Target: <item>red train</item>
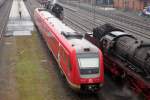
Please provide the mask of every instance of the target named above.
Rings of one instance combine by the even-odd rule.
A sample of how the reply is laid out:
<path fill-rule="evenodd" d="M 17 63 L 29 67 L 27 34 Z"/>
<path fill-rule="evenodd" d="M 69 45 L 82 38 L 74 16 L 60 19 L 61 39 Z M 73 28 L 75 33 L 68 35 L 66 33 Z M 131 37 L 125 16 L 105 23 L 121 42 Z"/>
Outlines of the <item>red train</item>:
<path fill-rule="evenodd" d="M 103 84 L 104 80 L 104 76 L 103 59 L 102 52 L 94 45 L 85 39 L 84 40 L 83 35 L 80 35 L 75 31 L 70 28 L 64 24 L 58 19 L 48 12 L 43 9 L 37 8 L 34 13 L 34 17 L 35 23 L 47 44 L 48 48 L 50 49 L 59 65 L 60 68 L 65 76 L 67 80 L 67 81 L 73 89 L 76 89 L 82 91 L 89 91 L 94 92 L 98 91 Z"/>

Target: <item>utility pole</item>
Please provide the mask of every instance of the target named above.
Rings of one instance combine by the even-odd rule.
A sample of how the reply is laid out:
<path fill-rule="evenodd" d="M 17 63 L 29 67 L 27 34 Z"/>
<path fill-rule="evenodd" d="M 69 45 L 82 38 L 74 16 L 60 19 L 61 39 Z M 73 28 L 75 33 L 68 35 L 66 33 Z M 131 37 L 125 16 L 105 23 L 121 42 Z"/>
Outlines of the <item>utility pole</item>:
<path fill-rule="evenodd" d="M 108 0 L 108 5 L 110 5 L 110 0 Z"/>
<path fill-rule="evenodd" d="M 78 8 L 80 12 L 80 5 L 81 1 L 79 0 L 78 4 Z"/>
<path fill-rule="evenodd" d="M 95 9 L 96 5 L 96 0 L 93 0 L 92 5 L 93 17 L 93 27 L 92 28 L 96 27 L 95 26 L 95 14 L 96 12 L 95 11 L 96 7 Z"/>

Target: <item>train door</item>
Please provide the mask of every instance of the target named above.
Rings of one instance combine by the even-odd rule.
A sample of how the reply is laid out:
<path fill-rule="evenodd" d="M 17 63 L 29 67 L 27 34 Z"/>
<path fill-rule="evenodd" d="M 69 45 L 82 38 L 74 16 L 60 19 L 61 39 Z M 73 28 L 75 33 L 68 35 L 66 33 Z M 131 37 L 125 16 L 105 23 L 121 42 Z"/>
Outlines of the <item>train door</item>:
<path fill-rule="evenodd" d="M 54 35 L 53 37 L 53 42 L 52 47 L 55 58 L 56 57 L 57 59 L 59 47 L 59 40 L 57 40 L 57 39 Z"/>
<path fill-rule="evenodd" d="M 70 57 L 68 52 L 66 52 L 64 48 L 60 45 L 59 47 L 58 56 L 58 62 L 61 68 L 65 73 L 65 74 L 69 79 L 70 77 L 72 68 L 71 70 L 71 68 Z"/>
<path fill-rule="evenodd" d="M 66 55 L 66 64 L 68 77 L 70 78 L 71 74 L 72 68 L 70 60 L 70 56 L 68 55 Z"/>
<path fill-rule="evenodd" d="M 57 56 L 58 59 L 57 60 L 61 68 L 65 74 L 66 75 L 67 74 L 66 63 L 64 57 L 65 59 L 65 53 L 64 49 L 61 44 L 59 44 L 59 48 L 58 51 L 59 49 L 58 54 L 58 58 Z"/>
<path fill-rule="evenodd" d="M 51 35 L 51 31 L 50 31 L 48 26 L 46 24 L 45 29 L 46 29 L 45 32 L 47 44 L 50 49 L 51 47 L 51 42 L 50 44 Z"/>

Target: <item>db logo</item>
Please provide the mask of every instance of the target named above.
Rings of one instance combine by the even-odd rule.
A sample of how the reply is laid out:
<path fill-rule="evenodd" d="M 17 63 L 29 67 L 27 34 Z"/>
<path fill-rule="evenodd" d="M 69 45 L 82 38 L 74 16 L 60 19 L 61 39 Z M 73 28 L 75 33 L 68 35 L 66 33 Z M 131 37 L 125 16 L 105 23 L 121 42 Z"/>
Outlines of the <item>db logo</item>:
<path fill-rule="evenodd" d="M 93 83 L 93 81 L 94 80 L 90 79 L 89 78 L 88 83 Z"/>

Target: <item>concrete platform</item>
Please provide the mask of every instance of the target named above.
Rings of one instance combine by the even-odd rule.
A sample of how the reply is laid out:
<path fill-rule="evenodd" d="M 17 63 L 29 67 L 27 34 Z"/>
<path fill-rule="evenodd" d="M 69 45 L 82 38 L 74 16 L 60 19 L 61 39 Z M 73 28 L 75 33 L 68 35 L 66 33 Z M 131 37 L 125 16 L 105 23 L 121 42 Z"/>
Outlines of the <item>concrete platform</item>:
<path fill-rule="evenodd" d="M 9 19 L 6 30 L 6 36 L 18 36 L 31 35 L 31 31 L 33 30 L 34 25 L 31 19 L 31 17 L 23 1 L 21 0 L 13 0 L 13 2 L 11 10 L 9 17 Z"/>

